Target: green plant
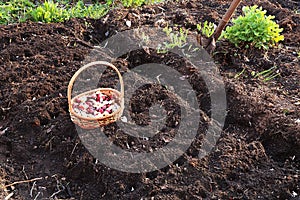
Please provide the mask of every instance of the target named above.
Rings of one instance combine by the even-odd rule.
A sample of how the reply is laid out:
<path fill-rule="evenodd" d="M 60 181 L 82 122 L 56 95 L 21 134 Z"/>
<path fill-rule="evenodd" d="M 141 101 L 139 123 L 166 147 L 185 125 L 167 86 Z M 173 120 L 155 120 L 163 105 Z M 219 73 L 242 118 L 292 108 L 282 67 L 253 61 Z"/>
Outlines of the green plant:
<path fill-rule="evenodd" d="M 106 0 L 106 5 L 111 6 L 114 2 L 114 0 Z"/>
<path fill-rule="evenodd" d="M 257 73 L 253 71 L 251 74 L 254 78 L 262 78 L 264 82 L 269 81 L 275 78 L 281 74 L 277 71 L 277 67 L 275 66 L 274 66 L 269 69 L 262 71 L 258 73 Z"/>
<path fill-rule="evenodd" d="M 67 5 L 72 1 L 68 0 L 58 0 L 54 1 L 61 5 Z"/>
<path fill-rule="evenodd" d="M 70 8 L 68 12 L 69 13 L 71 18 L 82 18 L 87 17 L 95 19 L 97 19 L 101 17 L 105 14 L 107 10 L 106 6 L 98 3 L 88 6 L 86 6 L 82 0 L 81 0 L 77 2 L 75 6 Z"/>
<path fill-rule="evenodd" d="M 203 28 L 200 22 L 200 24 L 197 24 L 197 30 L 203 35 L 207 37 L 208 37 L 212 36 L 213 32 L 214 34 L 215 24 L 211 22 L 205 21 L 203 24 Z"/>
<path fill-rule="evenodd" d="M 9 14 L 6 10 L 4 5 L 2 3 L 0 6 L 0 24 L 7 24 L 10 20 L 10 16 Z"/>
<path fill-rule="evenodd" d="M 62 22 L 67 20 L 71 18 L 82 18 L 86 17 L 90 18 L 97 19 L 103 16 L 107 11 L 107 7 L 108 6 L 97 3 L 87 6 L 86 6 L 82 0 L 78 1 L 73 7 L 68 5 L 67 5 L 66 1 L 60 1 L 55 3 L 52 0 L 46 1 L 44 3 L 33 9 L 32 9 L 28 12 L 29 18 L 30 19 L 34 21 L 39 21 L 48 23 L 51 22 Z"/>
<path fill-rule="evenodd" d="M 263 47 L 265 49 L 269 48 L 269 46 L 273 46 L 280 41 L 284 40 L 284 36 L 279 34 L 284 30 L 275 22 L 271 20 L 275 18 L 274 16 L 266 16 L 266 11 L 259 7 L 256 5 L 250 7 L 247 6 L 242 8 L 244 15 L 232 20 L 234 26 L 227 27 L 223 35 L 224 37 L 237 46 L 242 43 L 253 46 L 259 48 L 259 49 Z"/>
<path fill-rule="evenodd" d="M 27 0 L 11 0 L 13 1 L 1 2 L 0 3 L 0 24 L 6 24 L 18 22 L 23 22 L 27 20 L 26 13 L 27 13 L 29 9 L 34 7 L 34 5 L 31 1 Z"/>
<path fill-rule="evenodd" d="M 245 69 L 244 67 L 243 70 L 235 75 L 234 77 L 235 79 L 239 78 L 243 73 L 244 75 Z"/>
<path fill-rule="evenodd" d="M 24 22 L 29 19 L 29 20 L 49 23 L 50 22 L 62 22 L 71 18 L 82 18 L 86 17 L 90 18 L 97 19 L 101 17 L 107 13 L 108 9 L 112 8 L 117 2 L 121 3 L 125 7 L 133 7 L 140 6 L 144 4 L 150 4 L 160 2 L 163 0 L 121 0 L 117 1 L 111 0 L 106 0 L 106 4 L 102 4 L 95 0 L 92 0 L 93 4 L 87 6 L 83 0 L 74 1 L 78 3 L 74 3 L 70 4 L 71 1 L 67 0 L 47 0 L 43 3 L 36 5 L 30 0 L 13 0 L 9 1 L 0 1 L 0 24 L 7 24 L 19 22 Z"/>
<path fill-rule="evenodd" d="M 30 19 L 34 21 L 47 22 L 45 23 L 54 22 L 62 22 L 69 19 L 70 17 L 70 15 L 66 9 L 59 7 L 59 3 L 55 3 L 51 0 L 47 1 L 47 0 L 42 4 L 35 8 L 30 10 L 28 14 Z"/>
<path fill-rule="evenodd" d="M 181 28 L 179 29 L 179 33 L 174 33 L 172 29 L 173 28 L 165 27 L 163 30 L 166 34 L 169 40 L 168 42 L 163 42 L 163 44 L 158 46 L 158 53 L 166 53 L 167 51 L 176 47 L 181 48 L 185 46 L 186 44 L 188 32 L 188 30 L 185 30 Z"/>
<path fill-rule="evenodd" d="M 141 40 L 142 40 L 140 44 L 140 46 L 147 45 L 149 45 L 150 41 L 149 36 L 144 33 L 146 32 L 142 32 L 141 36 Z"/>
<path fill-rule="evenodd" d="M 120 1 L 123 6 L 127 8 L 130 7 L 137 7 L 141 6 L 145 4 L 152 4 L 161 2 L 164 0 L 122 0 Z M 106 0 L 107 5 L 112 5 L 114 4 L 114 0 Z"/>
<path fill-rule="evenodd" d="M 133 7 L 142 6 L 140 5 L 144 4 L 144 0 L 121 0 L 123 6 L 126 7 Z"/>

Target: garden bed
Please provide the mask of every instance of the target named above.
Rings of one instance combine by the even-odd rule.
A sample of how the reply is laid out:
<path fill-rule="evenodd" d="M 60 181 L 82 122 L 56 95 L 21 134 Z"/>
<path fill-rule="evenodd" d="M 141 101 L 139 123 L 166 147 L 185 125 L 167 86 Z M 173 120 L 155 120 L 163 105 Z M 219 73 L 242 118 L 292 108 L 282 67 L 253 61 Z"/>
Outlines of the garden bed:
<path fill-rule="evenodd" d="M 73 74 L 82 66 L 82 62 L 91 51 L 91 47 L 99 44 L 113 34 L 127 29 L 145 26 L 154 26 L 163 21 L 196 31 L 196 24 L 206 20 L 217 23 L 230 5 L 230 1 L 192 1 L 185 2 L 171 2 L 134 9 L 120 9 L 111 11 L 100 20 L 74 19 L 61 23 L 37 23 L 29 22 L 4 26 L 0 28 L 0 183 L 3 187 L 16 181 L 35 179 L 35 181 L 16 184 L 1 190 L 0 199 L 13 192 L 13 199 L 46 199 L 50 198 L 67 199 L 219 199 L 298 199 L 300 195 L 300 68 L 299 60 L 300 42 L 300 26 L 299 3 L 295 1 L 273 0 L 255 0 L 242 2 L 241 6 L 257 4 L 276 17 L 285 37 L 279 48 L 272 48 L 267 51 L 252 49 L 239 49 L 225 41 L 218 42 L 213 58 L 219 68 L 225 84 L 228 104 L 228 112 L 222 134 L 212 152 L 202 159 L 197 159 L 202 140 L 198 137 L 184 155 L 170 165 L 160 170 L 142 174 L 125 173 L 107 167 L 98 162 L 83 145 L 69 116 L 66 92 L 69 81 Z M 185 74 L 192 74 L 179 57 L 170 55 L 166 57 L 155 54 L 148 54 L 140 49 L 117 59 L 114 64 L 123 72 L 135 66 L 153 62 L 168 63 L 173 62 L 172 67 Z M 160 86 L 154 85 L 150 87 L 141 88 L 132 99 L 134 118 L 138 124 L 147 124 L 148 116 L 145 108 L 149 107 L 149 94 L 151 102 L 175 98 Z M 133 150 L 145 144 L 130 136 L 113 134 L 116 128 L 114 124 L 107 127 L 106 133 L 121 147 L 127 148 L 128 143 Z M 172 138 L 175 134 L 170 130 L 166 130 L 163 134 L 156 137 L 156 141 L 149 141 L 151 149 L 165 144 L 165 136 Z M 279 75 L 268 81 L 259 76 L 254 77 L 253 73 L 257 74 L 274 66 Z M 207 96 L 199 80 L 190 78 L 191 83 L 196 86 L 200 101 L 205 105 Z M 178 113 L 171 101 L 162 105 L 168 110 Z M 175 117 L 166 122 L 172 126 L 179 119 Z M 125 21 L 131 21 L 131 28 Z M 239 6 L 237 13 L 242 12 Z"/>

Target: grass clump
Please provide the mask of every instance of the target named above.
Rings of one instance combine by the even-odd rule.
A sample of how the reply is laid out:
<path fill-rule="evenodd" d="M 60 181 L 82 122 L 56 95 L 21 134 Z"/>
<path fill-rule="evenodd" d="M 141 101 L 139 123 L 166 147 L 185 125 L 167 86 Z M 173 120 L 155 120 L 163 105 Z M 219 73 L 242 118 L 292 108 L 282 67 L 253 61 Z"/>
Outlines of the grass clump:
<path fill-rule="evenodd" d="M 271 46 L 273 46 L 280 41 L 284 41 L 284 36 L 280 34 L 283 30 L 277 23 L 273 21 L 274 16 L 266 16 L 266 11 L 256 5 L 251 7 L 247 6 L 243 7 L 243 11 L 244 15 L 238 17 L 232 20 L 233 24 L 232 26 L 226 28 L 225 32 L 223 34 L 224 37 L 237 46 L 245 44 L 247 47 L 252 46 L 260 49 L 262 48 L 267 49 Z"/>

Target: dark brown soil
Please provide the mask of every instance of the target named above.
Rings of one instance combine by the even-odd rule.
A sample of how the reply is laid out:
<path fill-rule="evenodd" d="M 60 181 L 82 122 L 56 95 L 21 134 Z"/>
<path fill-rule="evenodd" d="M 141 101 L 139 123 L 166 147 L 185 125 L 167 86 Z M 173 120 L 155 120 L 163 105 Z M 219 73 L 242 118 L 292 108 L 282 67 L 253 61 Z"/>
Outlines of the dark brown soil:
<path fill-rule="evenodd" d="M 171 165 L 160 170 L 142 174 L 123 173 L 107 167 L 96 160 L 83 145 L 69 116 L 66 94 L 68 83 L 73 74 L 82 66 L 82 62 L 90 52 L 93 45 L 99 45 L 103 40 L 117 32 L 128 29 L 124 19 L 132 21 L 132 28 L 146 26 L 157 26 L 162 18 L 171 25 L 177 25 L 196 32 L 196 24 L 207 20 L 217 23 L 225 12 L 231 1 L 227 0 L 207 1 L 193 1 L 172 2 L 135 9 L 120 9 L 112 11 L 106 16 L 99 20 L 78 19 L 58 24 L 28 23 L 0 26 L 0 160 L 0 181 L 1 189 L 0 198 L 4 198 L 13 192 L 11 199 L 180 199 L 300 199 L 300 69 L 298 52 L 300 51 L 300 15 L 295 13 L 299 7 L 299 2 L 290 0 L 258 0 L 244 1 L 238 10 L 244 5 L 258 4 L 275 16 L 280 26 L 284 28 L 285 41 L 277 48 L 273 48 L 266 51 L 251 49 L 239 49 L 224 41 L 219 41 L 213 57 L 220 70 L 226 86 L 228 106 L 228 113 L 222 134 L 216 146 L 208 156 L 198 160 L 198 153 L 201 146 L 200 135 L 183 156 Z M 163 106 L 174 113 L 175 117 L 167 121 L 169 128 L 163 134 L 173 138 L 172 128 L 180 115 L 172 96 L 162 86 L 152 85 L 139 90 L 132 100 L 132 115 L 138 124 L 148 124 L 147 108 L 155 101 L 169 99 Z M 185 74 L 192 74 L 182 60 L 174 55 L 163 56 L 146 54 L 143 50 L 138 50 L 116 60 L 115 64 L 123 73 L 127 69 L 145 63 L 156 62 L 165 63 L 169 60 L 175 61 L 172 67 Z M 107 134 L 121 147 L 126 147 L 124 141 L 135 142 L 132 148 L 139 146 L 135 138 L 124 134 L 117 138 L 113 137 L 114 124 L 107 128 Z M 279 76 L 269 81 L 253 77 L 251 73 L 266 70 L 276 65 Z M 150 149 L 166 144 L 159 135 L 150 140 Z M 202 80 L 190 78 L 191 84 L 198 88 L 198 94 L 205 92 L 199 85 Z M 6 186 L 17 181 L 36 179 L 36 182 L 18 183 L 12 186 Z M 207 97 L 198 97 L 203 106 L 205 113 L 209 114 L 205 108 Z M 244 73 L 238 77 L 233 77 L 244 69 Z"/>

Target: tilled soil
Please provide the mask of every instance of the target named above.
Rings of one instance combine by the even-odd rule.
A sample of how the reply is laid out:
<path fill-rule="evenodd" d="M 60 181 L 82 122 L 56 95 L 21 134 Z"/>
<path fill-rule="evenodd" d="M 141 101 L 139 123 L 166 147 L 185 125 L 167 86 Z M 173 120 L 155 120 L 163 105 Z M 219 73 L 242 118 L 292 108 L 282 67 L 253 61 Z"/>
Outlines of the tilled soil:
<path fill-rule="evenodd" d="M 232 1 L 197 1 L 172 2 L 144 7 L 138 9 L 118 9 L 111 11 L 100 20 L 76 19 L 61 23 L 46 24 L 29 22 L 0 27 L 0 109 L 0 183 L 3 188 L 0 195 L 2 199 L 13 193 L 12 199 L 299 199 L 300 193 L 300 94 L 300 69 L 298 53 L 300 49 L 300 29 L 299 2 L 279 0 L 253 0 L 241 3 L 237 13 L 241 12 L 241 6 L 257 4 L 267 10 L 269 14 L 275 15 L 277 21 L 284 31 L 285 40 L 277 47 L 266 51 L 253 49 L 239 49 L 223 40 L 218 42 L 213 58 L 221 73 L 225 86 L 227 98 L 227 114 L 222 134 L 212 152 L 200 160 L 198 154 L 202 144 L 201 135 L 206 129 L 206 124 L 199 128 L 197 137 L 188 150 L 176 161 L 162 169 L 146 173 L 127 173 L 112 169 L 100 163 L 84 146 L 69 115 L 66 91 L 71 77 L 83 64 L 93 47 L 118 32 L 138 27 L 149 26 L 157 27 L 166 25 L 184 27 L 196 34 L 196 24 L 207 20 L 217 24 Z M 174 137 L 174 131 L 180 118 L 180 110 L 173 95 L 165 88 L 159 85 L 149 85 L 139 89 L 131 100 L 132 120 L 143 126 L 149 124 L 149 107 L 154 103 L 159 103 L 171 114 L 166 122 L 169 127 L 148 141 L 141 141 L 124 133 L 115 134 L 117 127 L 114 123 L 105 128 L 105 132 L 116 144 L 125 149 L 129 146 L 132 151 L 150 151 L 163 146 Z M 113 62 L 122 73 L 139 65 L 153 62 L 165 64 L 169 62 L 171 67 L 186 75 L 188 80 L 196 91 L 198 99 L 203 108 L 202 120 L 209 117 L 209 96 L 201 78 L 192 76 L 193 72 L 181 58 L 173 54 L 161 55 L 141 49 L 118 58 Z M 253 76 L 253 72 L 258 73 L 275 66 L 279 75 L 268 81 L 263 78 Z M 115 83 L 108 75 L 108 83 Z M 132 21 L 129 27 L 126 21 Z M 240 76 L 235 76 L 243 70 Z"/>

